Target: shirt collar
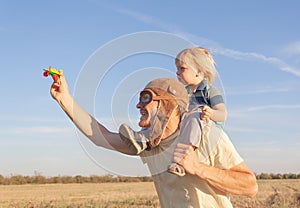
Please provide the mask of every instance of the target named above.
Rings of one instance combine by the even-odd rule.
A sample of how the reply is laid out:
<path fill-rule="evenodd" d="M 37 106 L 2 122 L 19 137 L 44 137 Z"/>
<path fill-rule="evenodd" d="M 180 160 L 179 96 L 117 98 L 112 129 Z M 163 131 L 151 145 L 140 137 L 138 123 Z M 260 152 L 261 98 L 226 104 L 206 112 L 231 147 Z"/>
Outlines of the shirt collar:
<path fill-rule="evenodd" d="M 165 145 L 170 143 L 171 141 L 171 144 L 174 140 L 175 139 L 176 139 L 179 134 L 180 131 L 178 130 L 177 129 L 174 133 L 167 138 L 162 140 L 161 141 L 160 145 Z"/>
<path fill-rule="evenodd" d="M 203 80 L 198 86 L 195 90 L 194 92 L 199 91 L 203 91 L 208 85 L 208 84 L 206 80 Z M 192 92 L 189 86 L 186 86 L 186 88 L 189 94 L 190 93 Z"/>

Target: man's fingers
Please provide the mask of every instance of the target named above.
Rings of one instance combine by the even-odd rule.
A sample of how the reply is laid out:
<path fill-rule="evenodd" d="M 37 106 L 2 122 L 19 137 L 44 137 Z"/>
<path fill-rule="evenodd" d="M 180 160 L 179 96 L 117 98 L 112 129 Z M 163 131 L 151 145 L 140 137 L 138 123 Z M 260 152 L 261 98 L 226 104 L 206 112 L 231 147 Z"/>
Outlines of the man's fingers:
<path fill-rule="evenodd" d="M 181 162 L 183 158 L 182 155 L 175 155 L 174 153 L 173 158 L 173 162 L 178 163 L 180 163 Z"/>
<path fill-rule="evenodd" d="M 186 157 L 190 152 L 190 151 L 194 151 L 193 147 L 190 145 L 179 143 L 178 143 L 173 154 L 173 161 L 177 163 L 181 163 L 179 162 Z"/>

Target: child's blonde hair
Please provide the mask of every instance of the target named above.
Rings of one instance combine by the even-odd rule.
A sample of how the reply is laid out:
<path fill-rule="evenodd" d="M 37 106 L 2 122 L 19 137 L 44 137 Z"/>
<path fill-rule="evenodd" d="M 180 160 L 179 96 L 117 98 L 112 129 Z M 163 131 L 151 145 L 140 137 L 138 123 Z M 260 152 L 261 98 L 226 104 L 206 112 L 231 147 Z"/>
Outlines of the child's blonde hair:
<path fill-rule="evenodd" d="M 203 73 L 204 79 L 206 79 L 211 84 L 214 80 L 217 72 L 215 66 L 215 62 L 212 56 L 207 49 L 199 47 L 193 47 L 195 48 L 191 48 L 185 49 L 178 54 L 175 60 L 176 65 L 184 63 L 185 64 L 189 66 L 193 70 L 197 73 Z"/>

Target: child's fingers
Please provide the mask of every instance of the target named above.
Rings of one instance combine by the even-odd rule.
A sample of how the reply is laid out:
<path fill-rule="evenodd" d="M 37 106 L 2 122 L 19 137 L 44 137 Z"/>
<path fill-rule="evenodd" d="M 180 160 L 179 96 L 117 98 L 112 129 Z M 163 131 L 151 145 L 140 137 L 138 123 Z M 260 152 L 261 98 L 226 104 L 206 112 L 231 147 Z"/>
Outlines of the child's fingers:
<path fill-rule="evenodd" d="M 205 111 L 209 108 L 206 104 L 204 107 L 203 105 L 202 111 Z"/>

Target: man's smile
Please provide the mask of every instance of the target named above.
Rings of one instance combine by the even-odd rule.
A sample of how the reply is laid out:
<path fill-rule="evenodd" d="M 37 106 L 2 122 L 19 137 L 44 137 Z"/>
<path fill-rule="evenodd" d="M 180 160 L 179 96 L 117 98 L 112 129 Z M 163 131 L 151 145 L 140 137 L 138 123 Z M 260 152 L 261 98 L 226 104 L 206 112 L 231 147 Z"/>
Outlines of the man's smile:
<path fill-rule="evenodd" d="M 141 109 L 140 112 L 141 115 L 140 120 L 147 120 L 148 116 L 149 115 L 147 110 L 143 109 Z"/>

